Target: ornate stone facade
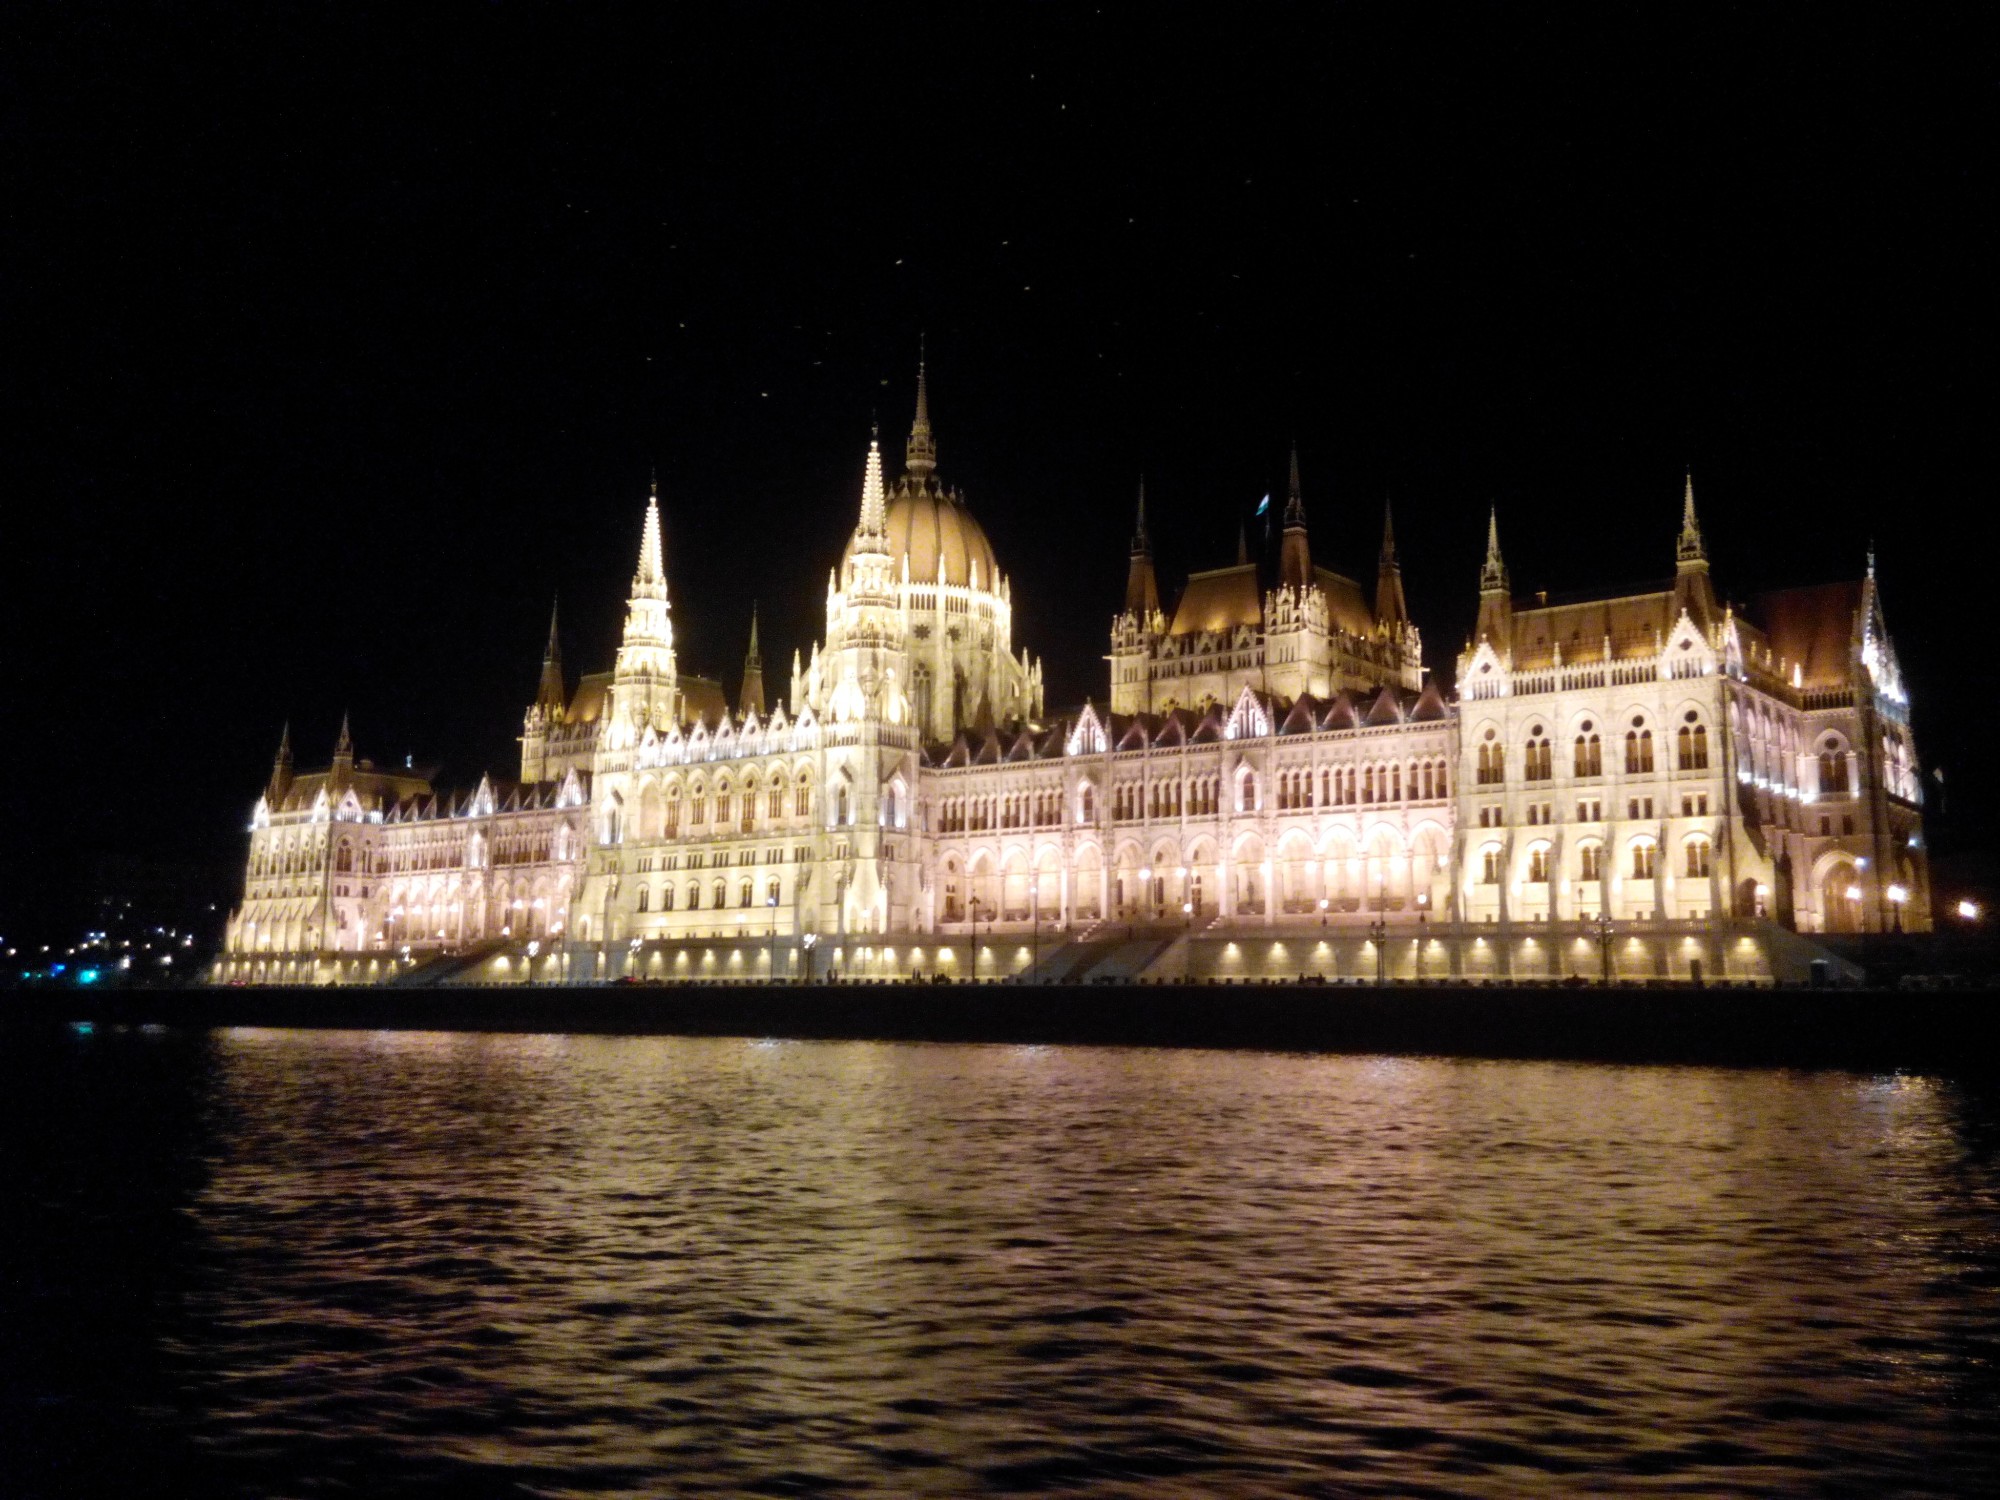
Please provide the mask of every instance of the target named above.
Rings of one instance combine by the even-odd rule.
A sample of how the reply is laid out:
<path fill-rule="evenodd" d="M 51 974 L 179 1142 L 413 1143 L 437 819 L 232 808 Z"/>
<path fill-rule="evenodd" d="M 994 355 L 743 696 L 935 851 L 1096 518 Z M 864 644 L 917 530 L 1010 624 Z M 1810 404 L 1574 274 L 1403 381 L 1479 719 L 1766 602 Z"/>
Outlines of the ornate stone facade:
<path fill-rule="evenodd" d="M 231 916 L 218 977 L 256 981 L 801 975 L 826 971 L 1083 977 L 1288 973 L 1358 978 L 1593 974 L 1769 976 L 1783 968 L 1789 932 L 1921 930 L 1931 923 L 1917 769 L 1905 691 L 1873 576 L 1725 605 L 1713 587 L 1689 481 L 1672 582 L 1653 592 L 1563 601 L 1515 599 L 1492 521 L 1476 632 L 1458 661 L 1455 701 L 1427 679 L 1387 519 L 1373 595 L 1312 559 L 1295 455 L 1278 558 L 1268 577 L 1252 558 L 1192 575 L 1171 614 L 1162 607 L 1141 497 L 1123 608 L 1112 623 L 1109 706 L 1046 716 L 1040 665 L 1014 646 L 1009 585 L 963 499 L 940 483 L 922 373 L 903 476 L 886 483 L 879 443 L 868 445 L 856 528 L 828 587 L 825 639 L 793 667 L 790 699 L 766 707 L 755 632 L 734 711 L 716 682 L 680 672 L 655 493 L 647 502 L 623 638 L 611 669 L 566 686 L 553 621 L 539 689 L 523 720 L 521 778 L 442 796 L 423 776 L 357 762 L 345 728 L 329 770 L 294 775 L 288 737 L 253 816 L 244 901 Z"/>

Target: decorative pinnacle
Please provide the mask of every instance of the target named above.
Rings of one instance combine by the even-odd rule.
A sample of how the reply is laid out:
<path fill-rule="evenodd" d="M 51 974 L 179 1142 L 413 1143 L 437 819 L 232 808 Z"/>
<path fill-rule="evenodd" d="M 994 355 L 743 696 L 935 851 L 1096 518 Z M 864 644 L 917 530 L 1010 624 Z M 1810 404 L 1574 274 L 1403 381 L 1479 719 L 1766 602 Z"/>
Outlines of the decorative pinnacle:
<path fill-rule="evenodd" d="M 1290 452 L 1288 480 L 1288 499 L 1283 522 L 1285 529 L 1304 528 L 1306 524 L 1303 506 L 1297 449 L 1294 439 Z"/>
<path fill-rule="evenodd" d="M 341 726 L 334 753 L 336 757 L 343 756 L 351 756 L 353 751 L 348 712 L 344 710 Z"/>
<path fill-rule="evenodd" d="M 281 762 L 288 762 L 292 757 L 292 750 L 289 732 L 289 720 L 283 723 L 281 731 L 281 739 L 276 758 Z"/>
<path fill-rule="evenodd" d="M 1393 518 L 1391 502 L 1385 496 L 1383 537 L 1380 556 L 1380 566 L 1387 568 L 1399 567 L 1396 551 L 1393 529 Z"/>
<path fill-rule="evenodd" d="M 664 599 L 666 592 L 656 476 L 649 495 L 642 533 L 642 543 L 638 569 L 633 582 L 633 595 Z"/>
<path fill-rule="evenodd" d="M 1705 562 L 1705 549 L 1696 513 L 1691 468 L 1687 472 L 1684 494 L 1683 524 L 1677 545 L 1677 560 L 1682 563 Z"/>
<path fill-rule="evenodd" d="M 873 538 L 886 537 L 886 505 L 879 440 L 871 438 L 866 464 L 858 533 Z"/>
<path fill-rule="evenodd" d="M 1146 527 L 1144 478 L 1141 473 L 1138 486 L 1136 526 L 1131 549 L 1135 556 L 1149 554 L 1150 548 Z"/>
<path fill-rule="evenodd" d="M 551 620 L 548 640 L 545 649 L 545 663 L 559 659 L 559 634 L 558 630 L 559 612 L 559 593 L 552 603 Z"/>
<path fill-rule="evenodd" d="M 760 655 L 758 633 L 758 607 L 757 602 L 753 600 L 753 610 L 746 661 L 753 663 L 760 662 Z"/>
<path fill-rule="evenodd" d="M 906 454 L 906 468 L 920 477 L 930 473 L 936 466 L 936 446 L 932 435 L 927 396 L 927 365 L 924 336 L 920 334 L 920 352 L 915 415 Z"/>

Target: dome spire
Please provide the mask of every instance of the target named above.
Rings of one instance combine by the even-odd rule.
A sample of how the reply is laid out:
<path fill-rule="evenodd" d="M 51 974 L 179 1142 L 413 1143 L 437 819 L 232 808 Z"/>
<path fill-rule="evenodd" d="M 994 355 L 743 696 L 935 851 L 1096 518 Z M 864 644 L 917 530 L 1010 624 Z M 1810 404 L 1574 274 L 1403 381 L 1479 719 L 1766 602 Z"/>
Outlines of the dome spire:
<path fill-rule="evenodd" d="M 906 469 L 920 478 L 930 475 L 936 466 L 936 447 L 933 437 L 928 408 L 926 343 L 924 335 L 920 335 L 920 350 L 915 415 L 906 452 Z"/>
<path fill-rule="evenodd" d="M 1497 534 L 1497 505 L 1489 508 L 1489 523 L 1486 554 L 1481 573 L 1481 592 L 1505 592 L 1508 587 L 1508 580 Z"/>
<path fill-rule="evenodd" d="M 885 495 L 879 439 L 872 435 L 865 466 L 863 491 L 857 537 L 886 540 L 887 527 Z M 875 550 L 887 550 L 885 546 Z"/>
<path fill-rule="evenodd" d="M 643 525 L 641 555 L 633 583 L 633 596 L 665 600 L 666 592 L 658 499 L 657 471 L 655 468 L 651 484 L 646 514 Z"/>

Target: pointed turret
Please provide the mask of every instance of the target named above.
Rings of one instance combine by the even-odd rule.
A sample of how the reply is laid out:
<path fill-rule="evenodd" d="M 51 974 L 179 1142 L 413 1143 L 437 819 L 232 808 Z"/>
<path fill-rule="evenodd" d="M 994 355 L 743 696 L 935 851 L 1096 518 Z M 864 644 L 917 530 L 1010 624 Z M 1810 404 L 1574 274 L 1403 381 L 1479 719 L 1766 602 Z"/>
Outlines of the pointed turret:
<path fill-rule="evenodd" d="M 933 438 L 928 407 L 926 362 L 924 341 L 920 335 L 920 352 L 915 415 L 906 452 L 906 469 L 920 479 L 928 476 L 936 467 L 936 446 Z"/>
<path fill-rule="evenodd" d="M 344 711 L 340 729 L 332 759 L 333 780 L 337 784 L 345 781 L 352 772 L 355 758 L 348 713 Z"/>
<path fill-rule="evenodd" d="M 1248 564 L 1250 560 L 1247 536 L 1247 522 L 1240 521 L 1236 562 L 1238 566 L 1243 566 Z"/>
<path fill-rule="evenodd" d="M 1385 632 L 1392 633 L 1408 622 L 1409 615 L 1393 533 L 1393 518 L 1389 503 L 1385 498 L 1383 539 L 1379 556 L 1375 611 L 1377 623 Z"/>
<path fill-rule="evenodd" d="M 657 478 L 650 487 L 643 525 L 639 560 L 629 595 L 626 622 L 614 665 L 613 698 L 621 731 L 636 733 L 647 724 L 662 725 L 676 721 L 679 712 L 677 664 L 673 647 L 673 630 L 664 563 Z"/>
<path fill-rule="evenodd" d="M 1159 594 L 1146 526 L 1144 481 L 1142 476 L 1139 483 L 1135 531 L 1131 546 L 1125 612 L 1133 616 L 1143 628 L 1160 612 Z"/>
<path fill-rule="evenodd" d="M 1685 482 L 1682 523 L 1676 550 L 1675 608 L 1677 615 L 1684 611 L 1704 637 L 1711 637 L 1719 616 L 1702 535 L 1697 517 L 1690 469 Z"/>
<path fill-rule="evenodd" d="M 1497 506 L 1490 509 L 1486 556 L 1482 567 L 1480 585 L 1480 607 L 1475 640 L 1490 640 L 1503 657 L 1510 651 L 1512 605 L 1509 579 L 1500 548 L 1497 531 Z"/>
<path fill-rule="evenodd" d="M 277 807 L 291 783 L 293 775 L 293 754 L 289 733 L 289 722 L 286 721 L 281 731 L 281 739 L 276 754 L 267 793 L 267 800 L 271 806 Z"/>
<path fill-rule="evenodd" d="M 878 434 L 871 429 L 871 442 L 866 461 L 857 537 L 881 542 L 886 551 L 886 501 Z"/>
<path fill-rule="evenodd" d="M 638 567 L 633 583 L 633 596 L 665 600 L 666 591 L 658 498 L 657 478 L 655 473 L 651 486 L 642 533 L 642 543 Z"/>
<path fill-rule="evenodd" d="M 766 711 L 758 633 L 758 610 L 753 602 L 753 612 L 743 673 L 742 686 L 737 707 L 739 713 L 755 713 L 761 720 Z"/>
<path fill-rule="evenodd" d="M 1302 593 L 1311 586 L 1313 576 L 1299 473 L 1296 443 L 1291 448 L 1288 481 L 1288 498 L 1285 511 L 1280 561 L 1280 584 Z"/>
<path fill-rule="evenodd" d="M 561 663 L 558 627 L 559 600 L 552 608 L 550 631 L 542 663 L 536 705 L 546 716 L 557 717 L 563 713 L 567 701 Z"/>

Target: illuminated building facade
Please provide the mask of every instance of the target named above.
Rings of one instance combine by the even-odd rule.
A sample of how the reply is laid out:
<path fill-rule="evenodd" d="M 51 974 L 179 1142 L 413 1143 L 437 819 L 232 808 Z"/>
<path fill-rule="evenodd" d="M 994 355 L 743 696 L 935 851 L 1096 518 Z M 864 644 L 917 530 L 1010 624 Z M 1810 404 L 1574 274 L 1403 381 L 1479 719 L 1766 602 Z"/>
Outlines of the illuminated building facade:
<path fill-rule="evenodd" d="M 902 476 L 886 481 L 879 441 L 868 445 L 855 530 L 828 582 L 824 639 L 792 665 L 790 697 L 767 707 L 755 625 L 734 709 L 718 683 L 679 670 L 656 494 L 648 500 L 622 640 L 611 668 L 567 686 L 553 623 L 537 695 L 523 717 L 520 778 L 441 795 L 421 776 L 356 761 L 345 726 L 329 769 L 295 775 L 288 739 L 253 815 L 244 901 L 231 916 L 217 977 L 252 980 L 504 979 L 926 973 L 1054 979 L 1311 973 L 1340 978 L 1728 975 L 1761 979 L 1797 967 L 1800 933 L 1927 929 L 1929 888 L 1908 703 L 1873 576 L 1726 605 L 1715 594 L 1689 482 L 1671 583 L 1654 592 L 1558 602 L 1514 598 L 1493 522 L 1456 700 L 1427 679 L 1387 517 L 1373 592 L 1313 559 L 1295 454 L 1275 568 L 1250 559 L 1192 575 L 1170 614 L 1162 605 L 1141 496 L 1123 607 L 1111 625 L 1109 705 L 1047 716 L 1039 663 L 1013 645 L 1010 585 L 960 495 L 940 484 L 923 374 Z"/>

